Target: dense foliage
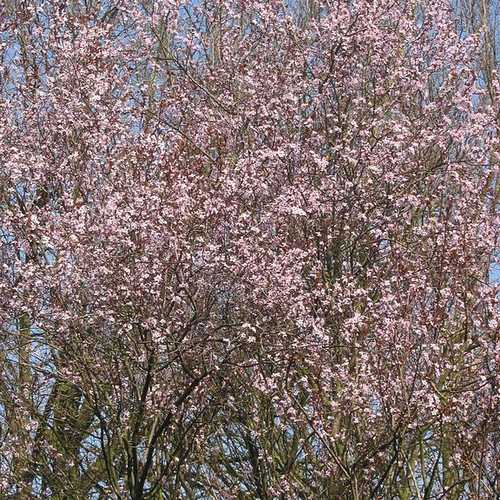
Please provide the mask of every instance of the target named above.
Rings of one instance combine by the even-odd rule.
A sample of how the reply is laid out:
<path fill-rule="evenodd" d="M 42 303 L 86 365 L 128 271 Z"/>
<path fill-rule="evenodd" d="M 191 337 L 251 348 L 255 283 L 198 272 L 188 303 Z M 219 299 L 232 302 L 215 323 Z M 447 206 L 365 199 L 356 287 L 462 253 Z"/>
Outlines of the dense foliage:
<path fill-rule="evenodd" d="M 282 2 L 277 0 L 45 1 L 0 1 L 0 365 L 0 498 L 108 499 L 223 498 L 245 499 L 494 498 L 499 490 L 498 291 L 493 275 L 498 232 L 500 88 L 493 2 L 426 0 L 339 0 Z"/>

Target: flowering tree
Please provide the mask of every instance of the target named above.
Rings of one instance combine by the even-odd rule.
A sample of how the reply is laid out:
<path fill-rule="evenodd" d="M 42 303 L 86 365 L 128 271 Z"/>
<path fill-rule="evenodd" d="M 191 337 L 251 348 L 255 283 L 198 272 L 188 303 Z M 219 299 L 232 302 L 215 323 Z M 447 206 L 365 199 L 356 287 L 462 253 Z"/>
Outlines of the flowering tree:
<path fill-rule="evenodd" d="M 164 0 L 156 2 L 2 2 L 1 19 L 0 227 L 2 232 L 0 288 L 1 360 L 0 392 L 2 497 L 29 498 L 492 498 L 498 490 L 498 333 L 497 288 L 491 276 L 498 236 L 499 83 L 491 11 L 484 1 L 477 17 L 472 4 L 431 1 L 196 1 Z"/>

